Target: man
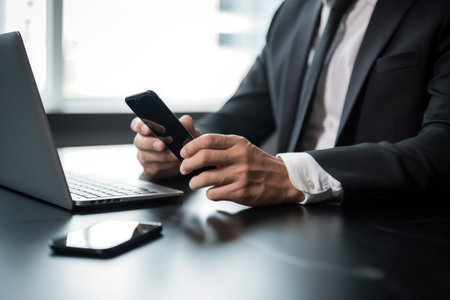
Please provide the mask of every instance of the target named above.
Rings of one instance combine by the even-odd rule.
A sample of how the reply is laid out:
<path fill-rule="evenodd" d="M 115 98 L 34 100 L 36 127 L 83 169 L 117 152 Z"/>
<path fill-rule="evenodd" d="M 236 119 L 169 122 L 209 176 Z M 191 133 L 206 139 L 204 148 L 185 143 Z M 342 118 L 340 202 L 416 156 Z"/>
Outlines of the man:
<path fill-rule="evenodd" d="M 150 132 L 139 120 L 133 120 L 131 127 L 137 134 L 135 140 L 139 160 L 150 178 L 168 177 L 191 172 L 196 169 L 207 166 L 217 167 L 190 179 L 190 188 L 197 189 L 210 186 L 206 196 L 212 200 L 229 200 L 253 206 L 294 202 L 307 203 L 328 200 L 350 205 L 394 200 L 400 197 L 425 199 L 443 194 L 450 178 L 450 3 L 446 0 L 354 0 L 338 20 L 330 21 L 335 14 L 333 1 L 319 0 L 287 0 L 279 8 L 272 21 L 264 48 L 235 94 L 218 112 L 199 121 L 198 127 L 203 132 L 222 133 L 200 135 L 189 116 L 184 116 L 181 120 L 185 127 L 197 138 L 185 146 L 181 152 L 183 159 L 181 166 L 174 156 L 165 149 L 163 143 L 149 136 Z M 272 156 L 257 148 L 275 130 L 278 135 L 278 156 Z M 327 45 L 324 41 L 333 22 L 340 25 L 332 31 L 333 38 Z"/>

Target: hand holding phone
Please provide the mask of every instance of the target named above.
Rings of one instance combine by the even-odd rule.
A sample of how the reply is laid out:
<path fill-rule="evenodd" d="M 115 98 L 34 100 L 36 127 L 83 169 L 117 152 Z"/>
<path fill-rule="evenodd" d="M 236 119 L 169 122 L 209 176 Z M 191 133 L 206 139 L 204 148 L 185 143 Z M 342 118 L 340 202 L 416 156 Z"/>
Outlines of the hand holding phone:
<path fill-rule="evenodd" d="M 166 147 L 181 161 L 184 159 L 179 155 L 181 150 L 185 144 L 194 139 L 194 138 L 186 129 L 154 91 L 150 90 L 142 93 L 127 97 L 125 100 L 127 104 L 133 111 L 152 132 L 156 136 L 165 143 Z M 196 175 L 201 172 L 213 168 L 211 167 L 205 167 L 192 172 L 192 175 Z"/>
<path fill-rule="evenodd" d="M 142 93 L 127 97 L 125 100 L 127 104 L 133 111 L 151 130 L 159 139 L 163 141 L 169 150 L 181 161 L 182 159 L 179 153 L 181 149 L 185 144 L 193 139 L 193 136 L 189 133 L 165 104 L 158 96 L 155 92 L 149 90 Z"/>

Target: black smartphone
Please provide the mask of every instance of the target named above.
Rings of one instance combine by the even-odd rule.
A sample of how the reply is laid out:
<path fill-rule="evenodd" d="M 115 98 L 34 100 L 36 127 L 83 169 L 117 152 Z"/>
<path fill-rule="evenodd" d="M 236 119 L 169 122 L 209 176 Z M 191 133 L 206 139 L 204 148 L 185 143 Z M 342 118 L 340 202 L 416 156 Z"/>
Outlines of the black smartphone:
<path fill-rule="evenodd" d="M 168 149 L 181 161 L 184 159 L 179 155 L 182 147 L 194 138 L 186 129 L 178 119 L 154 91 L 148 90 L 148 91 L 127 97 L 125 101 L 131 109 L 151 130 L 159 139 L 163 141 Z M 203 171 L 211 169 L 214 167 L 206 167 L 194 171 L 191 175 L 196 175 Z"/>
<path fill-rule="evenodd" d="M 145 242 L 159 237 L 162 229 L 161 223 L 157 222 L 144 222 L 116 220 L 109 220 L 100 222 L 83 229 L 71 231 L 64 237 L 54 239 L 49 241 L 49 246 L 55 254 L 100 257 L 112 257 L 122 253 L 129 249 L 133 248 Z"/>

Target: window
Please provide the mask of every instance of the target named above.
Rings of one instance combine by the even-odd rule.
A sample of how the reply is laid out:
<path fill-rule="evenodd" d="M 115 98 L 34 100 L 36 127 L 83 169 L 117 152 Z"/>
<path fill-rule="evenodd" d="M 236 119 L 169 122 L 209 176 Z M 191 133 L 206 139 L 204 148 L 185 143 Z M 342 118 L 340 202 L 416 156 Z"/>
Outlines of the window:
<path fill-rule="evenodd" d="M 213 111 L 220 107 L 235 90 L 261 48 L 271 17 L 281 0 L 67 0 L 0 0 L 0 30 L 5 31 L 20 30 L 24 39 L 35 76 L 47 110 L 78 112 L 129 112 L 123 101 L 125 96 L 153 88 L 175 111 Z"/>
<path fill-rule="evenodd" d="M 44 89 L 46 82 L 46 8 L 45 1 L 11 1 L 0 0 L 0 32 L 16 31 L 20 31 L 28 52 L 29 59 L 32 64 L 35 78 L 39 88 Z"/>

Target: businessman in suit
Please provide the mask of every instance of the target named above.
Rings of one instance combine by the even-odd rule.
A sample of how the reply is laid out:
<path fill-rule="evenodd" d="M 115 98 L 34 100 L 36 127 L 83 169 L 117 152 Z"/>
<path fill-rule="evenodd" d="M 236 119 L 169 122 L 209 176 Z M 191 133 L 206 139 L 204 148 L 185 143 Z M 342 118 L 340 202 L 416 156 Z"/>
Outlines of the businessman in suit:
<path fill-rule="evenodd" d="M 181 152 L 184 159 L 181 165 L 161 142 L 149 136 L 150 132 L 138 119 L 133 120 L 131 127 L 137 134 L 135 140 L 139 159 L 150 179 L 189 173 L 198 168 L 211 165 L 217 167 L 192 178 L 189 186 L 194 189 L 208 187 L 207 196 L 212 200 L 229 200 L 253 206 L 294 202 L 309 203 L 324 201 L 336 201 L 341 204 L 351 205 L 394 200 L 399 197 L 424 199 L 442 194 L 450 182 L 450 3 L 446 0 L 355 0 L 343 5 L 334 3 L 342 0 L 287 0 L 280 6 L 273 19 L 268 32 L 265 46 L 232 98 L 217 112 L 202 119 L 195 125 L 188 115 L 181 119 L 186 128 L 198 138 L 186 145 Z M 278 134 L 278 154 L 274 157 L 256 147 L 274 132 Z"/>

